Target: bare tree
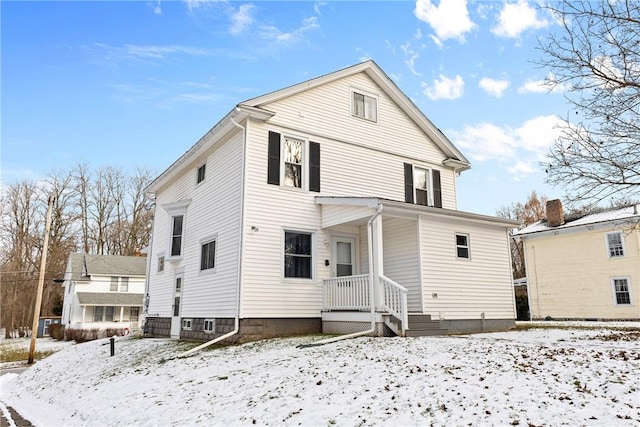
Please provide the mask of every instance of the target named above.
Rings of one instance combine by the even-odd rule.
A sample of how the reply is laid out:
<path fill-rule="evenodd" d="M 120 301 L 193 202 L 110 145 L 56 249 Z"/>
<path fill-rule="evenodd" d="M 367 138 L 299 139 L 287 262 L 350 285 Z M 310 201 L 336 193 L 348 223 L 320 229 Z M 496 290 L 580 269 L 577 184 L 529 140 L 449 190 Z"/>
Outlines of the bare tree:
<path fill-rule="evenodd" d="M 513 203 L 498 210 L 497 216 L 521 221 L 523 228 L 538 221 L 546 218 L 546 208 L 547 196 L 539 196 L 533 190 L 524 204 L 520 202 Z M 510 243 L 513 277 L 516 279 L 526 277 L 526 269 L 523 242 L 522 239 L 516 236 L 511 236 Z"/>
<path fill-rule="evenodd" d="M 566 189 L 566 201 L 570 204 L 596 204 L 607 199 L 637 199 L 640 191 L 640 1 L 613 1 L 564 0 L 557 2 L 549 2 L 545 7 L 557 17 L 562 29 L 539 43 L 544 57 L 537 63 L 551 71 L 546 81 L 552 87 L 566 88 L 567 99 L 576 111 L 563 120 L 558 139 L 552 148 L 545 165 L 548 182 Z"/>

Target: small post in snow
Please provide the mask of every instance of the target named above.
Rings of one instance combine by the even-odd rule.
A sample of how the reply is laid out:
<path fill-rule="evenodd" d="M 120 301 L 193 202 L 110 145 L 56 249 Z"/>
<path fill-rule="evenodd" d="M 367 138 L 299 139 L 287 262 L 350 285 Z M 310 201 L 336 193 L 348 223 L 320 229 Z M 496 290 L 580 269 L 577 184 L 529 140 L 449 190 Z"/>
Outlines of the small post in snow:
<path fill-rule="evenodd" d="M 115 337 L 111 337 L 110 340 L 110 356 L 113 357 L 115 353 Z"/>

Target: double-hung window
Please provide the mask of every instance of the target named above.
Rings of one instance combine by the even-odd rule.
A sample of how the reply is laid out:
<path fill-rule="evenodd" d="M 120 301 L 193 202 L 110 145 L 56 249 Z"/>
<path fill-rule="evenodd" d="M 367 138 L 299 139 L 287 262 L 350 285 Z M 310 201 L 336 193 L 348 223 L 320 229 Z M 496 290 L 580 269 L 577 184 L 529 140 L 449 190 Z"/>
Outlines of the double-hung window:
<path fill-rule="evenodd" d="M 114 315 L 115 307 L 113 306 L 107 306 L 106 309 L 105 320 L 109 322 L 115 321 L 114 320 Z"/>
<path fill-rule="evenodd" d="M 354 90 L 352 93 L 352 116 L 368 120 L 373 122 L 377 122 L 378 112 L 378 101 L 377 97 Z"/>
<path fill-rule="evenodd" d="M 176 215 L 171 218 L 172 227 L 171 242 L 171 253 L 170 251 L 172 257 L 178 257 L 182 255 L 183 230 L 184 220 L 184 215 Z"/>
<path fill-rule="evenodd" d="M 201 271 L 213 269 L 215 268 L 215 261 L 216 243 L 216 239 L 207 241 L 201 245 L 201 264 L 200 269 Z"/>
<path fill-rule="evenodd" d="M 110 280 L 110 291 L 113 292 L 117 292 L 118 290 L 118 277 L 111 277 Z"/>
<path fill-rule="evenodd" d="M 455 236 L 456 250 L 456 254 L 457 258 L 470 259 L 470 254 L 469 235 L 467 234 L 456 233 Z"/>
<path fill-rule="evenodd" d="M 101 322 L 103 321 L 104 311 L 104 307 L 102 306 L 95 306 L 94 309 L 94 322 Z"/>
<path fill-rule="evenodd" d="M 410 163 L 404 163 L 405 202 L 408 203 L 442 208 L 442 197 L 441 176 L 440 171 L 417 166 Z"/>
<path fill-rule="evenodd" d="M 606 236 L 607 245 L 608 253 L 609 258 L 624 257 L 624 246 L 622 232 L 618 230 L 617 232 L 607 233 Z"/>
<path fill-rule="evenodd" d="M 629 278 L 612 278 L 611 281 L 612 289 L 614 296 L 614 303 L 617 305 L 631 305 L 631 299 L 629 283 Z"/>
<path fill-rule="evenodd" d="M 128 292 L 129 288 L 129 277 L 123 277 L 119 280 L 121 280 L 120 288 L 120 292 Z"/>
<path fill-rule="evenodd" d="M 293 137 L 270 131 L 268 142 L 268 184 L 309 191 L 320 192 L 320 144 L 300 137 Z"/>
<path fill-rule="evenodd" d="M 285 231 L 284 234 L 284 278 L 298 278 L 313 279 L 313 234 L 305 232 Z"/>

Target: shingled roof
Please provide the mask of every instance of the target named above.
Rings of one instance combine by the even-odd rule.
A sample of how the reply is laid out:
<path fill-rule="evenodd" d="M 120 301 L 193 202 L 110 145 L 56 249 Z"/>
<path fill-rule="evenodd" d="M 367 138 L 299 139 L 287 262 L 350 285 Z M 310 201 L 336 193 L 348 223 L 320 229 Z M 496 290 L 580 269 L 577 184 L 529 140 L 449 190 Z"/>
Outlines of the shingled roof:
<path fill-rule="evenodd" d="M 80 306 L 81 305 L 91 305 L 93 306 L 98 305 L 135 306 L 142 306 L 144 294 L 124 293 L 115 293 L 117 292 L 107 293 L 79 292 L 77 293 Z"/>
<path fill-rule="evenodd" d="M 146 265 L 147 261 L 146 257 L 107 255 L 99 255 L 79 253 L 70 253 L 72 276 L 72 280 L 88 280 L 88 276 L 94 275 L 117 276 L 145 276 L 146 272 Z M 86 273 L 84 275 L 83 266 L 86 266 Z"/>

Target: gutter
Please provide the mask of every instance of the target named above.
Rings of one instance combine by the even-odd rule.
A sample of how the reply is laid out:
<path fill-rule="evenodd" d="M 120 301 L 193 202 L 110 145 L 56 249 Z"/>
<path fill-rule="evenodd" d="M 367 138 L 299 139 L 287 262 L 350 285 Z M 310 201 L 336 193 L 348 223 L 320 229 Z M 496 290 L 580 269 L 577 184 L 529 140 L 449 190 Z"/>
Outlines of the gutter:
<path fill-rule="evenodd" d="M 380 202 L 376 211 L 368 221 L 367 225 L 368 235 L 368 250 L 369 272 L 369 291 L 371 322 L 371 326 L 368 330 L 326 339 L 315 342 L 310 344 L 298 345 L 297 348 L 306 348 L 320 346 L 326 344 L 370 334 L 376 332 L 375 301 L 375 292 L 374 281 L 375 275 L 373 263 L 373 223 L 382 212 L 383 206 Z"/>
<path fill-rule="evenodd" d="M 244 227 L 245 197 L 245 179 L 246 169 L 245 165 L 246 161 L 246 145 L 247 141 L 246 132 L 246 128 L 236 122 L 233 117 L 229 117 L 232 124 L 242 130 L 242 166 L 241 177 L 242 175 L 240 198 L 241 196 L 240 204 L 241 208 L 240 219 L 240 232 L 237 257 L 238 261 L 237 275 L 238 279 L 236 294 L 236 307 L 234 319 L 234 329 L 228 333 L 204 343 L 178 355 L 177 358 L 183 358 L 209 346 L 224 340 L 238 333 L 239 329 L 240 303 L 242 276 L 242 262 Z M 236 111 L 240 113 L 240 108 L 236 107 Z"/>

